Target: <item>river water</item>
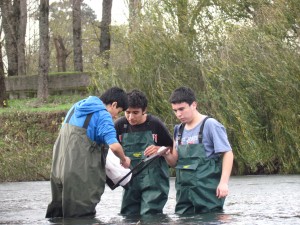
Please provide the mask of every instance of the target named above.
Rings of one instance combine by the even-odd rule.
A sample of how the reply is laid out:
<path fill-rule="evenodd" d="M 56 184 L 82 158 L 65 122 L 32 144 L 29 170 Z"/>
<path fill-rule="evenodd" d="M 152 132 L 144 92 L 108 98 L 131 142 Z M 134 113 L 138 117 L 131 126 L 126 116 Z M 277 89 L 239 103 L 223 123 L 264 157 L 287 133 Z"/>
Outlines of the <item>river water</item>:
<path fill-rule="evenodd" d="M 58 224 L 86 224 L 90 225 L 105 224 L 122 224 L 126 225 L 147 224 L 164 224 L 179 225 L 184 224 L 193 225 L 198 224 L 217 225 L 222 224 L 245 225 L 253 225 L 300 224 L 300 175 L 268 175 L 264 176 L 232 176 L 229 184 L 230 192 L 225 202 L 223 213 L 202 214 L 191 216 L 179 216 L 174 214 L 175 198 L 174 178 L 170 178 L 170 188 L 169 199 L 164 209 L 164 214 L 152 216 L 134 217 L 124 217 L 119 214 L 122 191 L 121 186 L 112 191 L 107 186 L 101 200 L 97 207 L 97 213 L 95 219 L 59 219 L 49 220 L 44 218 L 47 206 L 51 198 L 50 183 L 46 181 L 44 182 L 22 182 L 0 183 L 0 224 L 47 224 L 51 225 Z"/>

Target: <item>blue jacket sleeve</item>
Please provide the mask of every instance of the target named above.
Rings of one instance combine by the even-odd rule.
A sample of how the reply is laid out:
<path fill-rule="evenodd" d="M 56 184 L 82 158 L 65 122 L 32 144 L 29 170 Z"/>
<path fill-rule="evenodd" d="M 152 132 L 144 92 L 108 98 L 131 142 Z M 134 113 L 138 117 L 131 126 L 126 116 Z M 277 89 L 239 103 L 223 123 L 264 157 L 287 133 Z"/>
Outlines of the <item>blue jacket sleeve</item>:
<path fill-rule="evenodd" d="M 100 112 L 99 118 L 97 122 L 96 129 L 96 138 L 97 142 L 104 143 L 109 145 L 114 143 L 118 143 L 117 137 L 116 135 L 116 131 L 114 127 L 114 123 L 111 116 L 107 111 L 102 111 L 104 112 Z"/>

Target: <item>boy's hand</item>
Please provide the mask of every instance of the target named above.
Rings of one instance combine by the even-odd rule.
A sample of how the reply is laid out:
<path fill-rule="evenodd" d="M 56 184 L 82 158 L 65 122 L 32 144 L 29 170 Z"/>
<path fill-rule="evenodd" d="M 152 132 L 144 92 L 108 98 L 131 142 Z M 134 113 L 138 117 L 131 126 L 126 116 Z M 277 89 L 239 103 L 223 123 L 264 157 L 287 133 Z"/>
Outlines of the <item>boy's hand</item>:
<path fill-rule="evenodd" d="M 121 165 L 125 168 L 129 168 L 130 167 L 131 159 L 128 157 L 126 155 L 124 159 L 121 163 Z"/>

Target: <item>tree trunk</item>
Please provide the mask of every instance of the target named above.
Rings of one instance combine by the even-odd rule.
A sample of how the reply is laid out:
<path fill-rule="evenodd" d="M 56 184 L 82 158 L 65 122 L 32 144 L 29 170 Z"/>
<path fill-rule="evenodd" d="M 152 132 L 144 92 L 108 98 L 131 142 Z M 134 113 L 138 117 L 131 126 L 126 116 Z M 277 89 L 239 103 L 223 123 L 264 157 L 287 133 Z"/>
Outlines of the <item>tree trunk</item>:
<path fill-rule="evenodd" d="M 40 40 L 39 45 L 40 45 L 39 56 L 38 89 L 37 97 L 42 100 L 45 101 L 48 97 L 49 93 L 48 92 L 48 83 L 49 61 L 49 0 L 40 0 L 39 25 Z"/>
<path fill-rule="evenodd" d="M 18 16 L 19 10 L 18 6 L 20 0 L 15 0 L 13 4 L 12 5 L 12 0 L 0 0 L 0 4 L 2 16 L 2 20 L 3 28 L 5 35 L 5 46 L 7 57 L 8 66 L 7 70 L 8 76 L 13 76 L 18 74 L 18 61 L 17 36 L 17 18 L 19 18 L 19 14 Z"/>
<path fill-rule="evenodd" d="M 21 0 L 20 3 L 19 7 L 20 11 L 20 17 L 18 21 L 18 31 L 17 29 L 18 35 L 17 39 L 18 63 L 18 75 L 26 75 L 25 52 L 25 40 L 27 21 L 27 4 L 26 0 Z"/>
<path fill-rule="evenodd" d="M 72 0 L 73 2 L 72 6 L 73 18 L 73 39 L 74 59 L 74 67 L 75 71 L 83 71 L 82 49 L 82 40 L 81 21 L 81 6 L 82 0 Z"/>
<path fill-rule="evenodd" d="M 58 36 L 53 38 L 56 51 L 56 58 L 57 62 L 58 72 L 64 72 L 66 71 L 67 59 L 68 55 L 69 57 L 70 51 L 69 53 L 65 47 L 62 37 L 60 35 Z"/>
<path fill-rule="evenodd" d="M 6 91 L 5 83 L 4 68 L 3 64 L 2 49 L 2 44 L 0 41 L 0 108 L 5 107 L 7 106 L 7 102 Z"/>
<path fill-rule="evenodd" d="M 110 48 L 111 40 L 110 32 L 111 18 L 112 0 L 103 0 L 102 9 L 102 18 L 101 25 L 100 30 L 101 28 L 100 41 L 100 54 L 104 61 L 104 66 L 107 67 L 108 67 L 108 63 L 110 56 L 109 52 Z"/>

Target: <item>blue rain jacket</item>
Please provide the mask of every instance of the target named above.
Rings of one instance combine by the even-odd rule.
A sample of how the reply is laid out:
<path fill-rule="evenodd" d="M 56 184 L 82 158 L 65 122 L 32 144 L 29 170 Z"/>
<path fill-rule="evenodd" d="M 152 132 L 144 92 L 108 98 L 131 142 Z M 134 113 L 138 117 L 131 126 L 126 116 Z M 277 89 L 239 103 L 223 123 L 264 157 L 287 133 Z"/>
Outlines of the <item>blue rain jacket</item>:
<path fill-rule="evenodd" d="M 89 125 L 87 129 L 87 135 L 92 141 L 96 141 L 98 145 L 99 144 L 104 144 L 104 143 L 109 145 L 118 142 L 116 137 L 116 133 L 113 120 L 110 114 L 106 109 L 105 105 L 98 97 L 94 96 L 89 96 L 89 97 L 78 102 L 74 104 L 67 114 L 66 119 L 74 107 L 75 107 L 74 113 L 69 121 L 69 124 L 80 127 L 83 127 L 84 122 L 88 114 L 93 113 L 93 115 L 90 121 Z"/>

